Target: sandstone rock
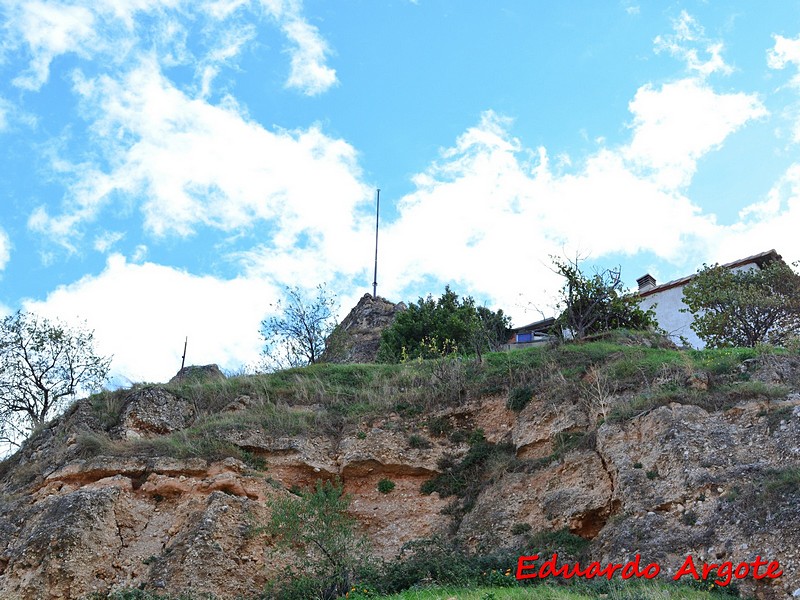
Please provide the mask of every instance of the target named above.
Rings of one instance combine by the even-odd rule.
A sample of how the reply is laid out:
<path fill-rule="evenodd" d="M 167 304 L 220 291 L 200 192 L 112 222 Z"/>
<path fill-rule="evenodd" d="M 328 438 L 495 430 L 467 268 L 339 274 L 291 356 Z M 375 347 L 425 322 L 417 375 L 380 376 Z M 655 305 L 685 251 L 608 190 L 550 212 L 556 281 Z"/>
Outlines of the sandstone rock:
<path fill-rule="evenodd" d="M 562 405 L 556 405 L 534 398 L 523 410 L 513 428 L 512 439 L 518 450 L 519 458 L 539 458 L 550 455 L 553 451 L 552 442 L 553 438 L 556 434 L 567 431 L 579 431 L 588 427 L 588 419 L 586 414 L 576 403 L 566 403 Z"/>
<path fill-rule="evenodd" d="M 686 387 L 691 389 L 700 391 L 704 391 L 708 390 L 709 382 L 709 377 L 707 373 L 703 372 L 694 373 L 687 378 L 685 383 Z"/>
<path fill-rule="evenodd" d="M 193 365 L 184 367 L 174 376 L 169 380 L 168 384 L 178 384 L 192 382 L 205 382 L 217 380 L 224 380 L 226 377 L 215 363 L 201 366 Z"/>
<path fill-rule="evenodd" d="M 195 417 L 195 410 L 192 403 L 173 394 L 161 387 L 155 386 L 148 386 L 131 390 L 127 397 L 116 433 L 122 437 L 139 437 L 166 434 L 186 428 L 192 423 Z"/>
<path fill-rule="evenodd" d="M 356 305 L 337 327 L 328 341 L 328 346 L 322 357 L 322 362 L 347 363 L 365 363 L 374 362 L 377 355 L 382 331 L 392 323 L 397 313 L 407 308 L 404 303 L 393 303 L 381 297 L 374 298 L 369 294 L 365 294 Z"/>

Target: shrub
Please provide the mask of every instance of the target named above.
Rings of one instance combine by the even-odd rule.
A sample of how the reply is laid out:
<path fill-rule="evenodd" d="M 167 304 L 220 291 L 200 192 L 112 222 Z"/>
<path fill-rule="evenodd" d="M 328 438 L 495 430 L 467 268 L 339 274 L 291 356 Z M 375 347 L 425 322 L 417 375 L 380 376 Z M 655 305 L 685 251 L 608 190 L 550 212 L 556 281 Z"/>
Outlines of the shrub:
<path fill-rule="evenodd" d="M 313 490 L 299 492 L 299 496 L 290 496 L 270 501 L 271 519 L 265 529 L 276 538 L 277 545 L 297 551 L 298 565 L 302 567 L 302 576 L 291 576 L 285 587 L 290 591 L 294 585 L 302 587 L 302 594 L 294 597 L 311 598 L 324 591 L 334 594 L 330 597 L 343 596 L 350 588 L 352 577 L 358 566 L 367 556 L 367 539 L 356 533 L 356 520 L 347 512 L 351 498 L 344 494 L 341 482 L 323 482 L 318 479 Z"/>
<path fill-rule="evenodd" d="M 387 494 L 392 491 L 395 487 L 395 483 L 391 480 L 386 478 L 383 478 L 378 482 L 377 487 L 378 491 L 383 494 Z"/>
<path fill-rule="evenodd" d="M 526 523 L 515 523 L 510 530 L 513 535 L 520 535 L 529 532 L 532 528 L 530 524 Z"/>
<path fill-rule="evenodd" d="M 574 559 L 580 559 L 588 548 L 590 542 L 582 537 L 572 534 L 567 527 L 562 529 L 553 531 L 541 531 L 531 536 L 529 543 L 529 547 L 541 555 L 546 556 L 555 553 Z"/>
<path fill-rule="evenodd" d="M 428 429 L 433 436 L 442 436 L 448 433 L 453 429 L 452 425 L 448 419 L 444 417 L 434 417 L 428 420 L 427 425 Z"/>
<path fill-rule="evenodd" d="M 519 412 L 524 409 L 533 397 L 534 391 L 531 386 L 520 386 L 510 389 L 506 404 L 507 408 L 516 412 Z"/>
<path fill-rule="evenodd" d="M 449 439 L 452 443 L 457 444 L 461 443 L 467 440 L 469 434 L 465 430 L 461 429 L 456 429 L 449 435 Z"/>
<path fill-rule="evenodd" d="M 466 586 L 473 587 L 489 585 L 495 586 L 500 585 L 505 586 L 518 584 L 511 572 L 522 549 L 511 549 L 493 552 L 470 553 L 459 539 L 436 538 L 417 540 L 404 545 L 397 560 L 386 565 L 371 586 L 384 594 L 397 593 L 409 588 L 433 584 L 443 586 Z M 500 576 L 489 577 L 493 571 Z"/>
<path fill-rule="evenodd" d="M 506 340 L 507 329 L 510 322 L 501 309 L 495 312 L 483 307 L 477 307 L 471 297 L 461 298 L 447 286 L 443 295 L 435 301 L 430 295 L 426 298 L 419 298 L 418 303 L 409 303 L 408 308 L 397 315 L 392 325 L 383 331 L 377 358 L 382 362 L 399 362 L 403 360 L 419 358 L 438 358 L 452 354 L 476 354 L 480 356 L 483 352 L 498 349 Z"/>
<path fill-rule="evenodd" d="M 435 491 L 443 498 L 454 496 L 461 502 L 455 502 L 448 510 L 456 522 L 473 507 L 475 501 L 480 493 L 492 479 L 518 464 L 513 443 L 493 444 L 487 441 L 479 429 L 470 436 L 470 449 L 458 462 L 451 454 L 445 454 L 439 461 L 437 465 L 441 471 L 439 475 L 421 485 L 421 493 L 429 494 Z"/>
<path fill-rule="evenodd" d="M 415 434 L 413 434 L 408 437 L 408 443 L 411 448 L 416 449 L 428 449 L 432 447 L 431 442 L 422 436 Z"/>

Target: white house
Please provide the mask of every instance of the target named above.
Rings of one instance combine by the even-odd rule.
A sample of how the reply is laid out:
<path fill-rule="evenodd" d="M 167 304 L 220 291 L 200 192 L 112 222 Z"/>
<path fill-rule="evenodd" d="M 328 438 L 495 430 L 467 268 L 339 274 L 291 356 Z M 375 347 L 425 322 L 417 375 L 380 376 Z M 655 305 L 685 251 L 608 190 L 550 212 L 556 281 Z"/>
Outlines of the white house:
<path fill-rule="evenodd" d="M 690 326 L 693 320 L 692 314 L 680 310 L 687 307 L 683 301 L 683 289 L 696 275 L 691 275 L 659 285 L 651 275 L 646 274 L 637 280 L 639 288 L 638 294 L 642 300 L 640 305 L 642 309 L 646 310 L 653 307 L 659 327 L 667 332 L 676 344 L 681 345 L 683 338 L 692 346 L 699 349 L 705 346 L 704 342 L 700 340 Z M 772 261 L 781 260 L 781 256 L 773 249 L 765 252 L 729 263 L 721 266 L 736 271 L 747 270 L 755 268 L 761 268 Z"/>

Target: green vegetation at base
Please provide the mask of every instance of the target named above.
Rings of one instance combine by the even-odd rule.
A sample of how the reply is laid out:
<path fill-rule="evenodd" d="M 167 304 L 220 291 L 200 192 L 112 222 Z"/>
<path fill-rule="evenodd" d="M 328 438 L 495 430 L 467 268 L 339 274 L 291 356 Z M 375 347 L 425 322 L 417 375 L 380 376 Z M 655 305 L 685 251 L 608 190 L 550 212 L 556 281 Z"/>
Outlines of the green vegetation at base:
<path fill-rule="evenodd" d="M 271 518 L 264 528 L 271 535 L 277 546 L 294 552 L 296 572 L 292 571 L 284 581 L 273 582 L 273 595 L 281 600 L 303 600 L 307 598 L 337 598 L 345 595 L 362 570 L 369 568 L 369 546 L 366 537 L 356 531 L 356 519 L 347 512 L 350 502 L 350 496 L 344 493 L 341 482 L 322 481 L 318 479 L 312 490 L 301 491 L 299 495 L 273 499 L 270 503 Z"/>
<path fill-rule="evenodd" d="M 103 594 L 97 593 L 87 596 L 85 600 L 216 600 L 216 596 L 209 594 L 186 592 L 175 595 L 171 594 L 164 594 L 136 589 L 129 589 Z"/>
<path fill-rule="evenodd" d="M 614 600 L 721 600 L 739 597 L 725 593 L 723 588 L 704 590 L 684 585 L 673 585 L 661 583 L 608 582 L 604 581 L 596 584 L 562 585 L 542 584 L 531 587 L 494 587 L 490 586 L 470 587 L 433 587 L 408 590 L 397 594 L 387 595 L 364 594 L 361 590 L 355 590 L 348 596 L 348 600 L 449 600 L 453 598 L 460 600 L 595 600 L 600 597 Z"/>
<path fill-rule="evenodd" d="M 346 596 L 347 600 L 449 600 L 453 598 L 460 600 L 595 600 L 600 597 L 615 600 L 731 600 L 739 597 L 726 592 L 725 588 L 701 589 L 697 586 L 678 585 L 656 582 L 609 582 L 604 580 L 596 582 L 561 585 L 547 583 L 523 587 L 494 586 L 490 585 L 462 586 L 434 586 L 409 589 L 395 594 L 383 595 L 365 586 L 352 586 Z M 188 593 L 176 595 L 161 594 L 139 590 L 125 590 L 105 595 L 97 594 L 90 596 L 85 600 L 216 600 L 213 595 Z M 260 595 L 252 600 L 271 600 L 269 595 Z"/>

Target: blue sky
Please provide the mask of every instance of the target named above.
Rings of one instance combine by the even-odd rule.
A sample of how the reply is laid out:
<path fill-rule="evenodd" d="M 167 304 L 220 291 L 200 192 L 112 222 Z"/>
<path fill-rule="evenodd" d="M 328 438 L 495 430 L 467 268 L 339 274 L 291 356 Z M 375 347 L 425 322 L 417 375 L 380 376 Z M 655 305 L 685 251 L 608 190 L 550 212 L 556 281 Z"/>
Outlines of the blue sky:
<path fill-rule="evenodd" d="M 549 255 L 585 257 L 587 269 L 621 265 L 627 286 L 648 271 L 662 282 L 694 272 L 703 262 L 727 262 L 775 247 L 789 261 L 800 259 L 800 1 L 607 2 L 343 0 L 339 2 L 284 0 L 77 0 L 68 2 L 0 0 L 0 313 L 24 309 L 94 328 L 102 352 L 114 355 L 113 371 L 118 382 L 167 380 L 179 367 L 184 335 L 189 337 L 188 361 L 238 369 L 258 362 L 260 323 L 286 284 L 311 289 L 322 282 L 339 295 L 343 315 L 372 284 L 375 188 L 381 187 L 380 294 L 397 301 L 441 293 L 445 285 L 511 314 L 517 325 L 551 315 L 560 280 L 549 270 Z"/>

